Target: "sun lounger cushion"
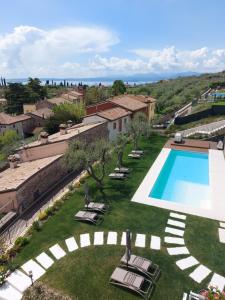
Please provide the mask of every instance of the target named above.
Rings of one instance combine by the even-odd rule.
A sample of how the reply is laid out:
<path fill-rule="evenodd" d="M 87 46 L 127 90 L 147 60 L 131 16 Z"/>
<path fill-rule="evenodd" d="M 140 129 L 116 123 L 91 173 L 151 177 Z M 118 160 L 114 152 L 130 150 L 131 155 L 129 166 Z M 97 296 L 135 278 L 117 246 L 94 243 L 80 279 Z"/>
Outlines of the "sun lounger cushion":
<path fill-rule="evenodd" d="M 139 256 L 133 255 L 131 255 L 130 260 L 128 262 L 129 265 L 139 268 L 143 268 L 142 269 L 147 271 L 151 265 L 152 263 L 152 262 L 146 259 Z M 127 263 L 126 258 L 126 256 L 124 255 L 121 260 L 121 262 L 126 263 Z"/>
<path fill-rule="evenodd" d="M 115 172 L 122 173 L 129 173 L 129 168 L 124 167 L 118 168 L 118 167 L 114 169 Z"/>
<path fill-rule="evenodd" d="M 121 173 L 113 173 L 109 174 L 109 177 L 122 178 L 126 177 L 125 176 L 125 174 Z"/>
<path fill-rule="evenodd" d="M 90 208 L 104 209 L 105 208 L 105 204 L 101 203 L 90 202 L 88 205 L 85 205 L 85 208 L 89 208 L 92 209 Z"/>
<path fill-rule="evenodd" d="M 75 217 L 80 218 L 93 219 L 97 217 L 99 215 L 96 213 L 84 211 L 79 211 L 75 216 Z"/>
<path fill-rule="evenodd" d="M 111 279 L 121 283 L 125 285 L 134 287 L 136 289 L 140 289 L 142 284 L 144 281 L 144 277 L 136 274 L 132 272 L 128 271 L 125 270 L 120 268 L 116 268 L 111 276 Z"/>
<path fill-rule="evenodd" d="M 139 154 L 134 154 L 132 153 L 128 155 L 128 157 L 135 158 L 140 158 L 142 156 Z"/>

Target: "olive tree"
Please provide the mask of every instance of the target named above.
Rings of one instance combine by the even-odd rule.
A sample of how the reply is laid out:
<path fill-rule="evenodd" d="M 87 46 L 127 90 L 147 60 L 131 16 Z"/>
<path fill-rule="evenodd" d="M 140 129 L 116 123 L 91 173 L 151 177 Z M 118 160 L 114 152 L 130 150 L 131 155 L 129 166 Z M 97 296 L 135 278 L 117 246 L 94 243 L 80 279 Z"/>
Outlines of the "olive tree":
<path fill-rule="evenodd" d="M 130 141 L 130 137 L 126 134 L 121 133 L 117 135 L 116 138 L 113 143 L 115 154 L 116 152 L 117 158 L 117 166 L 118 168 L 122 168 L 123 166 L 123 157 L 126 146 L 129 142 Z"/>
<path fill-rule="evenodd" d="M 129 123 L 128 126 L 128 132 L 133 143 L 134 150 L 137 150 L 139 145 L 139 141 L 142 135 L 143 136 L 149 137 L 150 135 L 151 125 L 147 118 L 147 117 L 144 113 L 138 112 Z"/>
<path fill-rule="evenodd" d="M 70 144 L 65 156 L 65 161 L 70 170 L 74 170 L 85 169 L 88 173 L 95 181 L 99 189 L 104 197 L 104 190 L 103 181 L 106 175 L 106 165 L 110 160 L 112 153 L 111 149 L 110 144 L 106 139 L 100 139 L 90 143 L 83 141 L 75 141 Z"/>

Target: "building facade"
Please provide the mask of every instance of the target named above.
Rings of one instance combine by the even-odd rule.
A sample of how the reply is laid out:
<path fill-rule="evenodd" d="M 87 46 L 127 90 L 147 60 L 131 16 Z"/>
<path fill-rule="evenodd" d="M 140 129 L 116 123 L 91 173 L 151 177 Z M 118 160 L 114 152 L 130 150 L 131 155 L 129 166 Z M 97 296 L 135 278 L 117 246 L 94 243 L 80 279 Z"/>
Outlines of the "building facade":
<path fill-rule="evenodd" d="M 0 134 L 4 135 L 5 131 L 10 130 L 16 131 L 19 136 L 23 137 L 30 134 L 34 128 L 34 123 L 31 117 L 26 115 L 24 115 L 12 116 L 5 113 L 0 113 Z"/>

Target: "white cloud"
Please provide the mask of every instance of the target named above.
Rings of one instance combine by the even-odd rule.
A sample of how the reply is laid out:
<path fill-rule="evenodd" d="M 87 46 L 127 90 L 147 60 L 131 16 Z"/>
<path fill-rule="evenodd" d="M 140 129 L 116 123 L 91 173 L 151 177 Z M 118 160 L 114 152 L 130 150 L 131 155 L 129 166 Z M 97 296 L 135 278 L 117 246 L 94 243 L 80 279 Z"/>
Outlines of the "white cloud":
<path fill-rule="evenodd" d="M 210 49 L 206 47 L 193 50 L 182 50 L 178 49 L 174 46 L 164 48 L 159 50 L 153 49 L 135 49 L 127 53 L 130 57 L 119 57 L 111 55 L 111 47 L 119 43 L 119 38 L 115 33 L 101 27 L 75 26 L 65 27 L 49 30 L 44 30 L 36 27 L 28 26 L 18 26 L 10 33 L 0 36 L 0 75 L 9 78 L 25 77 L 29 76 L 50 77 L 90 77 L 112 75 L 130 75 L 140 73 L 181 72 L 185 71 L 208 72 L 219 71 L 225 69 L 225 49 Z M 106 57 L 103 53 L 108 52 Z"/>
<path fill-rule="evenodd" d="M 30 75 L 45 76 L 47 75 L 56 76 L 60 73 L 60 69 L 65 70 L 67 66 L 70 69 L 77 68 L 78 64 L 73 62 L 75 56 L 87 53 L 99 53 L 109 51 L 110 47 L 119 42 L 119 39 L 116 34 L 106 29 L 98 27 L 82 27 L 78 26 L 72 27 L 64 27 L 52 30 L 44 30 L 30 26 L 20 26 L 14 28 L 13 32 L 2 36 L 0 36 L 0 74 L 9 77 L 27 76 Z M 58 70 L 56 74 L 54 70 Z"/>
<path fill-rule="evenodd" d="M 211 50 L 206 47 L 190 51 L 186 50 L 179 50 L 173 46 L 171 47 L 167 47 L 161 50 L 147 49 L 137 49 L 130 51 L 136 55 L 136 58 L 132 59 L 114 57 L 106 58 L 99 55 L 95 56 L 94 60 L 90 63 L 89 68 L 94 71 L 109 74 L 126 74 L 126 75 L 138 73 L 142 74 L 146 73 L 179 72 L 191 71 L 200 72 L 211 72 L 225 70 L 225 49 L 217 49 Z"/>
<path fill-rule="evenodd" d="M 138 49 L 131 51 L 143 59 L 148 63 L 149 69 L 157 72 L 168 71 L 191 71 L 204 72 L 219 71 L 225 69 L 225 49 L 219 49 L 211 50 L 206 47 L 194 50 L 180 50 L 173 47 L 168 47 L 161 50 L 142 49 Z"/>

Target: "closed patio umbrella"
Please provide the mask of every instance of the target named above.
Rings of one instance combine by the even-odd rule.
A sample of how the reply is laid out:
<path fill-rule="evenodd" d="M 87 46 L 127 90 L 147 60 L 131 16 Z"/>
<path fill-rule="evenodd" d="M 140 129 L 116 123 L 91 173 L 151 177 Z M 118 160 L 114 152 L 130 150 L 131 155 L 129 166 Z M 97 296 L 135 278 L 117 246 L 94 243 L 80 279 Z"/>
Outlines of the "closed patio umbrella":
<path fill-rule="evenodd" d="M 125 255 L 127 263 L 127 267 L 128 267 L 128 263 L 130 259 L 131 255 L 131 234 L 129 229 L 127 229 L 126 232 L 126 248 Z"/>
<path fill-rule="evenodd" d="M 84 200 L 86 205 L 88 206 L 90 202 L 89 187 L 87 183 L 85 183 L 84 186 L 84 194 L 85 192 Z"/>

